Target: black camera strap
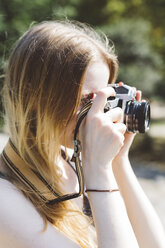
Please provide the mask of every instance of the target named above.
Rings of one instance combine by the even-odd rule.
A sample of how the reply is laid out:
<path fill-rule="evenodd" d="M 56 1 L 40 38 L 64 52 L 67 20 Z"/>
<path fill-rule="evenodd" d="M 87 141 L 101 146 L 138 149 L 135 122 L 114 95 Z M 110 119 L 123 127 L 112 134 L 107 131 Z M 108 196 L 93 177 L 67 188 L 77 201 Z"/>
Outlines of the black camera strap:
<path fill-rule="evenodd" d="M 79 187 L 79 191 L 75 193 L 63 195 L 59 195 L 53 187 L 37 172 L 31 169 L 29 165 L 22 159 L 13 143 L 10 138 L 2 153 L 2 157 L 7 166 L 12 170 L 19 180 L 23 183 L 47 204 L 53 204 L 78 197 L 84 193 L 84 179 L 83 174 L 80 157 L 81 149 L 81 144 L 79 140 L 78 139 L 78 134 L 79 128 L 82 122 L 82 121 L 87 114 L 92 104 L 92 103 L 91 99 L 80 111 L 78 115 L 77 122 L 74 135 L 74 152 L 71 161 L 75 162 L 75 172 L 78 178 Z"/>
<path fill-rule="evenodd" d="M 82 168 L 81 162 L 80 155 L 82 149 L 80 139 L 79 141 L 78 136 L 79 128 L 84 118 L 87 114 L 92 105 L 92 100 L 88 100 L 90 101 L 86 104 L 84 106 L 81 110 L 78 116 L 77 122 L 74 134 L 74 152 L 71 161 L 75 163 L 76 170 L 79 182 L 79 187 L 80 191 L 79 192 L 79 197 L 84 191 L 84 178 Z"/>

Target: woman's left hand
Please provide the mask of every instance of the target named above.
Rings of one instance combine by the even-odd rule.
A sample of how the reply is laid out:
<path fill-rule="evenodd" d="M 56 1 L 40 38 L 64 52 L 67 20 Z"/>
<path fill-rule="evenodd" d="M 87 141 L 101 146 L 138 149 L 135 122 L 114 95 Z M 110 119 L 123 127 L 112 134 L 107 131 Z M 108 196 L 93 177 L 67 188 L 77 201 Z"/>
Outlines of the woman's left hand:
<path fill-rule="evenodd" d="M 120 151 L 113 160 L 113 164 L 114 163 L 118 161 L 120 161 L 126 158 L 128 159 L 129 150 L 136 134 L 135 133 L 127 132 L 126 131 L 125 136 L 124 144 L 120 150 Z M 137 101 L 141 101 L 142 93 L 140 90 L 137 90 L 136 99 Z"/>

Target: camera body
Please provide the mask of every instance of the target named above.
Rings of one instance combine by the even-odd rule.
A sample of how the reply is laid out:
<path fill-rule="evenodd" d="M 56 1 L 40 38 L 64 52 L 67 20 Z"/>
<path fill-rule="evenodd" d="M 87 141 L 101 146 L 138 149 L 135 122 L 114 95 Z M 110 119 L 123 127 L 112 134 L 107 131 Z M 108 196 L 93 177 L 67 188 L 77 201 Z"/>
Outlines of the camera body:
<path fill-rule="evenodd" d="M 104 109 L 104 113 L 111 109 L 118 107 L 122 108 L 124 112 L 124 119 L 123 121 L 126 125 L 128 133 L 129 132 L 131 132 L 136 133 L 134 132 L 144 133 L 148 131 L 149 130 L 150 120 L 150 106 L 149 102 L 145 101 L 140 102 L 136 100 L 136 89 L 132 87 L 125 84 L 119 84 L 111 84 L 110 87 L 113 87 L 116 93 L 116 96 L 112 97 L 112 96 L 107 99 L 107 102 Z"/>

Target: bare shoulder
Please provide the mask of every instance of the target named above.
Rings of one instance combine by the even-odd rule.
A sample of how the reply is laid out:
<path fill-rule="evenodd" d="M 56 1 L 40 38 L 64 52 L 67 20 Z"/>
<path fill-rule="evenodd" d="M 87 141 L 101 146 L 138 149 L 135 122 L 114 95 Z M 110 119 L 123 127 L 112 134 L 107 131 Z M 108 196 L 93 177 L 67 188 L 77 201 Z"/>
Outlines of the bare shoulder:
<path fill-rule="evenodd" d="M 37 248 L 55 248 L 60 246 L 63 247 L 78 248 L 79 246 L 73 242 L 64 235 L 58 230 L 49 223 L 47 229 L 44 233 L 43 231 L 44 223 L 42 218 L 29 200 L 25 198 L 25 196 L 12 184 L 8 181 L 0 178 L 0 247 L 11 248 L 32 248 L 30 247 Z"/>

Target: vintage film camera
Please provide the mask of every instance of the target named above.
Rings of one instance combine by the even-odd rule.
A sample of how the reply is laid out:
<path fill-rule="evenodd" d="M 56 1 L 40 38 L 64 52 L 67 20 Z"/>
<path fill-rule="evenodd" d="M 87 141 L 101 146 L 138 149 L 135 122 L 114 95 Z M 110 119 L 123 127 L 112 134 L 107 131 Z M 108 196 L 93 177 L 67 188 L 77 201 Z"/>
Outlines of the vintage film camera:
<path fill-rule="evenodd" d="M 150 120 L 150 106 L 149 102 L 145 101 L 138 102 L 136 99 L 136 89 L 125 84 L 121 83 L 117 84 L 108 85 L 114 88 L 116 95 L 115 97 L 110 97 L 107 99 L 107 103 L 104 110 L 106 112 L 111 109 L 117 107 L 119 107 L 123 109 L 124 113 L 124 119 L 123 121 L 125 125 L 126 123 L 127 131 L 130 132 L 135 132 L 144 133 L 149 130 Z"/>

